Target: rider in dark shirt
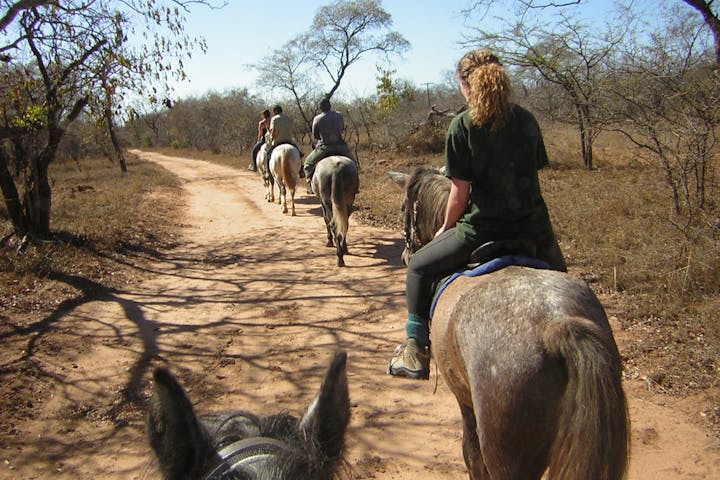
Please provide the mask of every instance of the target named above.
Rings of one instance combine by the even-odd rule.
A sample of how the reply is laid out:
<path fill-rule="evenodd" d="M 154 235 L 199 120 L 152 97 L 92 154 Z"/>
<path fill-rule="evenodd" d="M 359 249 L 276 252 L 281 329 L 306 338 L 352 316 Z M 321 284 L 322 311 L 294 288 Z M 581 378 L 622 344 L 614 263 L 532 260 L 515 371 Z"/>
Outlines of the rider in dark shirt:
<path fill-rule="evenodd" d="M 469 109 L 455 117 L 449 127 L 446 138 L 445 173 L 451 181 L 444 222 L 432 241 L 411 256 L 407 271 L 406 294 L 408 317 L 405 325 L 407 342 L 396 350 L 388 366 L 388 374 L 417 379 L 429 377 L 429 321 L 433 282 L 467 265 L 474 249 L 489 241 L 523 238 L 533 240 L 537 248 L 537 257 L 557 270 L 566 271 L 566 264 L 554 235 L 547 209 L 540 190 L 538 171 L 548 163 L 540 127 L 531 113 L 509 101 L 510 81 L 498 58 L 488 50 L 473 50 L 460 59 L 456 72 L 462 92 L 468 103 Z"/>
<path fill-rule="evenodd" d="M 336 111 L 331 110 L 331 105 L 329 99 L 323 98 L 319 104 L 320 113 L 314 117 L 312 125 L 312 135 L 315 142 L 314 149 L 306 158 L 304 162 L 304 170 L 308 186 L 308 191 L 312 193 L 311 186 L 311 182 L 317 163 L 324 158 L 333 155 L 340 155 L 353 158 L 347 145 L 343 139 L 344 121 L 342 114 Z"/>

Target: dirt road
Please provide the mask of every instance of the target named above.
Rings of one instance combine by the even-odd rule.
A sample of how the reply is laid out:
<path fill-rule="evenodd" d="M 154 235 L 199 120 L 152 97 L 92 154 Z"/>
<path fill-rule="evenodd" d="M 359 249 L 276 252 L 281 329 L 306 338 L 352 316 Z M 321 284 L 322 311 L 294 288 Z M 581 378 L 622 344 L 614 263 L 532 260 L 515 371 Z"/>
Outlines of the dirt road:
<path fill-rule="evenodd" d="M 312 397 L 333 351 L 347 349 L 352 415 L 347 454 L 348 469 L 355 479 L 467 479 L 460 449 L 461 427 L 456 402 L 439 377 L 423 383 L 387 377 L 384 370 L 389 355 L 404 333 L 404 270 L 399 263 L 401 233 L 360 226 L 351 219 L 347 268 L 336 268 L 334 250 L 325 247 L 325 231 L 318 202 L 301 191 L 296 218 L 281 213 L 279 205 L 265 203 L 260 179 L 253 173 L 192 160 L 135 152 L 173 171 L 184 183 L 185 218 L 180 219 L 176 248 L 154 254 L 141 283 L 134 283 L 121 290 L 103 291 L 97 299 L 80 302 L 53 319 L 53 328 L 33 345 L 35 357 L 54 382 L 51 391 L 41 392 L 45 399 L 41 414 L 15 426 L 17 435 L 3 440 L 0 478 L 117 479 L 158 478 L 148 465 L 149 452 L 144 437 L 141 412 L 123 404 L 124 393 L 146 385 L 153 366 L 165 364 L 180 376 L 200 412 L 231 407 L 270 413 L 285 409 L 297 414 Z M 720 445 L 702 431 L 692 399 L 679 400 L 650 393 L 642 380 L 627 380 L 633 436 L 630 480 L 720 478 Z M 26 348 L 23 343 L 3 348 Z M 622 350 L 623 332 L 617 332 Z"/>

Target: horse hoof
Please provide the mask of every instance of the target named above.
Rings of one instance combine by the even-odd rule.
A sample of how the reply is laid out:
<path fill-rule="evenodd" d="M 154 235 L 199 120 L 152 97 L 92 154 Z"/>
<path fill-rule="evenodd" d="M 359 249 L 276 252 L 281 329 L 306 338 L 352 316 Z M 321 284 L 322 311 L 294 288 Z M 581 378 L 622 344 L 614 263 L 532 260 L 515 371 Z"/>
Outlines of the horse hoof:
<path fill-rule="evenodd" d="M 340 267 L 344 267 L 346 266 L 344 260 L 342 259 L 338 259 L 337 266 Z"/>
<path fill-rule="evenodd" d="M 334 243 L 330 240 L 326 243 L 326 247 L 334 247 Z"/>

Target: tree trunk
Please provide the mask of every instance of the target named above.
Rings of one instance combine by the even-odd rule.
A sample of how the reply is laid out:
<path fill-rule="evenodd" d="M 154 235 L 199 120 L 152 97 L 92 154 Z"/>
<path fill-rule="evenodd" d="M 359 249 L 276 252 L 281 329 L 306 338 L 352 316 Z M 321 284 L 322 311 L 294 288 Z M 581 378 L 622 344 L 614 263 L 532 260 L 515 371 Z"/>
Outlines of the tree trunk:
<path fill-rule="evenodd" d="M 712 32 L 714 41 L 715 65 L 715 69 L 717 72 L 720 68 L 720 20 L 716 14 L 712 10 L 711 5 L 713 0 L 682 0 L 687 4 L 699 12 L 703 17 L 705 23 Z"/>
<path fill-rule="evenodd" d="M 42 155 L 31 160 L 30 182 L 25 193 L 25 211 L 30 233 L 34 236 L 46 239 L 50 237 L 51 190 L 48 174 L 49 161 Z"/>
<path fill-rule="evenodd" d="M 120 143 L 117 137 L 116 131 L 112 115 L 112 109 L 108 106 L 105 110 L 105 114 L 107 125 L 108 130 L 112 145 L 116 155 L 117 155 L 121 170 L 124 174 L 128 172 L 126 161 L 124 157 Z"/>
<path fill-rule="evenodd" d="M 27 232 L 27 224 L 23 215 L 23 211 L 18 192 L 10 171 L 7 157 L 0 148 L 0 188 L 2 191 L 6 207 L 11 219 L 15 233 L 19 237 L 23 237 Z"/>
<path fill-rule="evenodd" d="M 593 168 L 592 137 L 592 132 L 591 121 L 589 115 L 589 111 L 581 105 L 576 105 L 576 110 L 578 118 L 578 124 L 580 139 L 581 154 L 583 159 L 583 163 L 586 169 L 590 170 Z"/>

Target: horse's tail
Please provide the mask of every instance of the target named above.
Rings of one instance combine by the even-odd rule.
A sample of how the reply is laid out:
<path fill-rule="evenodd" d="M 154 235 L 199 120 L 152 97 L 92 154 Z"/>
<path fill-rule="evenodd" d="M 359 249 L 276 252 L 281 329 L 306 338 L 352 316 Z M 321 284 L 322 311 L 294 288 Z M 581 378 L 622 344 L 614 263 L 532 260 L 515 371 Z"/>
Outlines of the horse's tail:
<path fill-rule="evenodd" d="M 551 480 L 619 480 L 625 476 L 629 443 L 626 401 L 621 382 L 621 359 L 612 336 L 590 320 L 579 318 L 572 318 L 565 322 L 557 322 L 550 325 L 545 333 L 544 340 L 549 352 L 563 358 L 568 377 L 568 383 L 561 405 L 557 434 L 551 449 L 548 471 Z"/>
<path fill-rule="evenodd" d="M 344 240 L 346 240 L 347 233 L 349 226 L 349 211 L 346 198 L 347 194 L 344 179 L 344 175 L 342 170 L 335 171 L 331 178 L 331 201 L 332 207 L 334 228 L 335 232 L 337 245 L 342 245 Z"/>
<path fill-rule="evenodd" d="M 287 149 L 282 152 L 281 167 L 282 176 L 286 187 L 292 191 L 296 189 L 299 178 L 299 165 L 294 165 L 298 162 L 294 162 L 296 149 Z"/>

